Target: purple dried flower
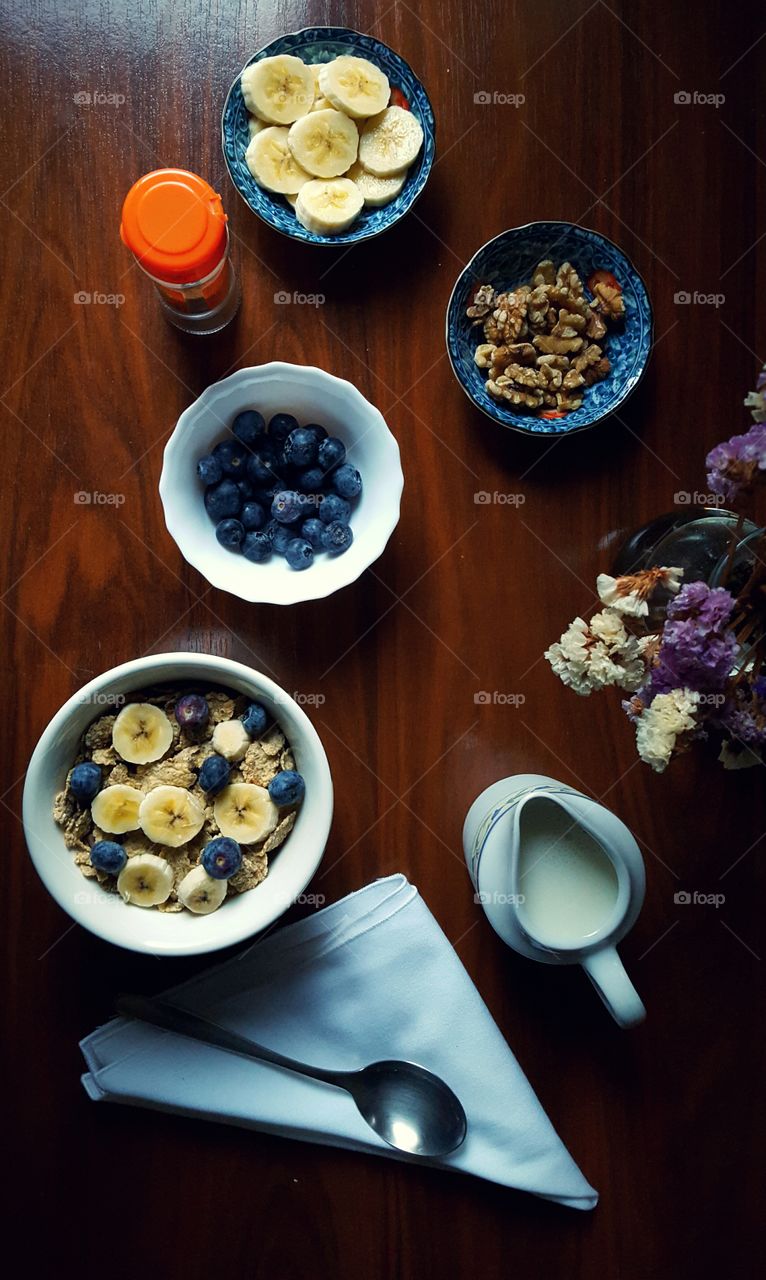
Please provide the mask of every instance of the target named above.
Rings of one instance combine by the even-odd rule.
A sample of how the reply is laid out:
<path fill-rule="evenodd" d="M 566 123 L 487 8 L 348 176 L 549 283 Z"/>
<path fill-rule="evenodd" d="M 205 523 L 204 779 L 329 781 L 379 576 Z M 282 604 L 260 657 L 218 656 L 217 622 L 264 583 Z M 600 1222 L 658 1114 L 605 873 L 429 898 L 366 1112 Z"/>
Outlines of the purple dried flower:
<path fill-rule="evenodd" d="M 719 718 L 722 726 L 730 732 L 733 738 L 750 747 L 766 745 L 766 692 L 763 679 L 758 679 L 751 684 L 742 684 L 735 689 L 733 697 L 727 699 Z"/>
<path fill-rule="evenodd" d="M 707 456 L 706 463 L 708 470 L 707 479 L 712 491 L 728 502 L 733 502 L 749 491 L 760 477 L 759 473 L 766 470 L 766 423 L 756 422 L 746 434 L 736 436 L 714 447 Z"/>
<path fill-rule="evenodd" d="M 701 693 L 716 693 L 722 691 L 732 670 L 739 648 L 735 634 L 728 626 L 735 603 L 729 592 L 722 588 L 711 589 L 703 582 L 686 584 L 669 605 L 656 660 L 648 679 L 637 695 L 647 707 L 658 694 L 682 688 Z"/>

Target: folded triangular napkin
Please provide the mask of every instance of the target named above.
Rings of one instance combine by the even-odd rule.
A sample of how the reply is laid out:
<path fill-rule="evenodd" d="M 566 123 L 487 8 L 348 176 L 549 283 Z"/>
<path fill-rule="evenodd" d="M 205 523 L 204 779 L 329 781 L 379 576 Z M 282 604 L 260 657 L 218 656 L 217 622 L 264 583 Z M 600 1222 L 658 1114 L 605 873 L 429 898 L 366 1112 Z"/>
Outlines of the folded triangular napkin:
<path fill-rule="evenodd" d="M 442 1076 L 462 1101 L 468 1117 L 468 1136 L 460 1149 L 438 1164 L 582 1209 L 592 1209 L 598 1198 L 568 1154 L 453 949 L 416 890 L 401 874 L 378 881 L 253 945 L 245 953 L 166 993 L 166 999 L 277 1050 L 318 1066 L 354 1069 L 377 1059 L 397 1057 L 416 1061 Z M 127 1018 L 119 1018 L 94 1032 L 80 1044 L 89 1069 L 82 1079 L 90 1098 L 133 1104 L 243 1125 L 291 1137 L 401 1158 L 370 1130 L 345 1092 Z"/>

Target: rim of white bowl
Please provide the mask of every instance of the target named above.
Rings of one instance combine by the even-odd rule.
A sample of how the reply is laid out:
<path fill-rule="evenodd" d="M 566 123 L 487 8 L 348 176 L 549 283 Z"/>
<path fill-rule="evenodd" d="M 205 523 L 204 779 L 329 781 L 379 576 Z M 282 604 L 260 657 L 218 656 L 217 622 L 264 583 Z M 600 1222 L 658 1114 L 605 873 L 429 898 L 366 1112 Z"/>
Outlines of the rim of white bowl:
<path fill-rule="evenodd" d="M 261 365 L 245 367 L 210 385 L 182 412 L 165 446 L 159 488 L 166 526 L 185 560 L 213 586 L 248 602 L 287 605 L 325 598 L 356 581 L 383 553 L 399 521 L 404 480 L 399 445 L 378 408 L 369 401 L 353 383 L 315 366 L 273 361 Z M 374 425 L 367 430 L 377 430 L 390 454 L 391 468 L 385 482 L 390 494 L 388 517 L 379 520 L 379 535 L 372 543 L 370 556 L 356 565 L 344 554 L 331 561 L 334 575 L 312 574 L 312 568 L 299 572 L 286 569 L 282 589 L 259 587 L 258 565 L 244 562 L 254 573 L 242 575 L 243 582 L 237 591 L 223 577 L 202 567 L 194 552 L 184 543 L 183 522 L 171 496 L 171 477 L 186 446 L 184 436 L 186 424 L 201 411 L 207 410 L 223 390 L 254 375 L 267 379 L 279 379 L 310 383 L 318 380 L 342 389 L 373 415 Z M 222 565 L 231 562 L 232 554 L 221 547 L 221 555 L 229 558 Z"/>
<path fill-rule="evenodd" d="M 238 944 L 258 934 L 280 918 L 309 884 L 322 861 L 333 818 L 334 794 L 329 763 L 318 731 L 298 703 L 269 676 L 232 659 L 187 651 L 175 651 L 148 655 L 110 668 L 77 690 L 54 715 L 39 738 L 28 764 L 22 802 L 22 818 L 28 853 L 39 876 L 52 898 L 75 922 L 102 939 L 130 951 L 158 956 L 185 956 L 210 953 Z M 160 936 L 152 944 L 130 937 L 130 908 L 125 907 L 126 915 L 99 910 L 86 902 L 62 900 L 53 870 L 54 855 L 37 828 L 41 805 L 46 818 L 50 815 L 55 795 L 43 795 L 42 764 L 73 712 L 106 686 L 118 693 L 113 683 L 131 678 L 127 691 L 142 687 L 132 679 L 151 669 L 153 682 L 163 679 L 159 666 L 189 667 L 189 678 L 208 678 L 214 683 L 225 686 L 230 681 L 248 683 L 256 697 L 265 695 L 282 707 L 287 705 L 302 734 L 302 744 L 308 751 L 321 779 L 313 802 L 317 810 L 312 820 L 312 838 L 316 838 L 316 849 L 293 884 L 289 885 L 292 900 L 285 894 L 280 901 L 284 904 L 267 919 L 254 919 L 258 898 L 249 899 L 260 886 L 238 897 L 237 902 L 252 908 L 235 927 L 234 919 L 218 912 L 194 918 L 203 927 L 190 931 L 188 939 L 163 942 Z M 61 834 L 61 852 L 65 855 L 75 876 L 82 878 L 70 851 L 66 848 Z M 152 910 L 136 918 L 159 917 L 160 922 L 177 920 L 179 915 L 159 913 Z M 279 853 L 289 857 L 289 838 Z M 164 678 L 178 680 L 184 677 L 170 674 Z M 204 676 L 192 674 L 204 668 Z"/>

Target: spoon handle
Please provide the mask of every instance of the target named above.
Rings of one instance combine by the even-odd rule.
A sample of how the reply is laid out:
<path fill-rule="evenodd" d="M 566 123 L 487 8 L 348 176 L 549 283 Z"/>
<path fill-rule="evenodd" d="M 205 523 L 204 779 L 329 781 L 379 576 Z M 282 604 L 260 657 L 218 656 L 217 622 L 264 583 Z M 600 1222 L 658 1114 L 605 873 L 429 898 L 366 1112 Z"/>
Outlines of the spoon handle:
<path fill-rule="evenodd" d="M 266 1062 L 337 1087 L 346 1088 L 346 1072 L 331 1071 L 308 1065 L 257 1043 L 193 1013 L 160 1000 L 124 994 L 117 1001 L 117 1012 L 164 1029 L 245 1057 Z"/>

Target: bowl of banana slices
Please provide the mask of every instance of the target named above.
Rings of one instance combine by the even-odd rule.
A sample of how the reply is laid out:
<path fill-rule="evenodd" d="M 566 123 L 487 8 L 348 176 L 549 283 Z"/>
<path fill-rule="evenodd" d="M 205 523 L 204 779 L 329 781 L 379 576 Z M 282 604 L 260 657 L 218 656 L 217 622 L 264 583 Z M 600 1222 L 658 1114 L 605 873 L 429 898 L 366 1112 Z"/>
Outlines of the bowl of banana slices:
<path fill-rule="evenodd" d="M 226 98 L 222 119 L 223 154 L 232 181 L 249 208 L 272 227 L 286 235 L 311 244 L 350 245 L 380 234 L 406 214 L 424 189 L 435 155 L 435 118 L 426 90 L 407 63 L 383 42 L 345 27 L 309 28 L 280 37 L 254 54 L 234 81 Z"/>
<path fill-rule="evenodd" d="M 133 951 L 172 956 L 206 953 L 236 944 L 269 926 L 302 897 L 321 860 L 332 820 L 333 792 L 329 766 L 320 738 L 302 707 L 270 678 L 230 659 L 195 653 L 164 653 L 132 660 L 91 680 L 65 703 L 43 732 L 28 765 L 23 800 L 23 823 L 30 856 L 48 891 L 74 921 L 109 942 Z"/>

